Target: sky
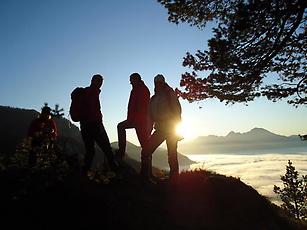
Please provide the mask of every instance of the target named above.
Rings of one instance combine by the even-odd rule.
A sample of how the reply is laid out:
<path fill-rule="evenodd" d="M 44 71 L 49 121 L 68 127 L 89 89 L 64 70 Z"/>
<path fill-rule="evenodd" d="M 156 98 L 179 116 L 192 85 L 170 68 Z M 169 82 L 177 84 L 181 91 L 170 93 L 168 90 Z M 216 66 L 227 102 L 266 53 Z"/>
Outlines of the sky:
<path fill-rule="evenodd" d="M 100 73 L 105 79 L 100 96 L 103 121 L 111 142 L 117 141 L 117 134 L 116 127 L 119 122 L 126 119 L 128 101 L 131 88 L 129 81 L 129 75 L 137 71 L 153 94 L 153 79 L 156 74 L 161 73 L 165 76 L 167 82 L 174 88 L 179 87 L 181 74 L 189 70 L 181 65 L 186 52 L 195 53 L 198 49 L 203 50 L 207 47 L 207 41 L 211 36 L 211 28 L 201 30 L 185 24 L 176 25 L 167 21 L 167 10 L 155 0 L 131 0 L 127 1 L 99 0 L 26 0 L 0 0 L 0 105 L 31 109 L 39 111 L 46 101 L 51 107 L 58 103 L 63 110 L 67 119 L 70 103 L 70 93 L 76 87 L 85 87 L 89 85 L 93 74 Z M 200 136 L 212 135 L 225 136 L 231 131 L 240 132 L 246 132 L 255 127 L 261 127 L 278 134 L 287 135 L 307 134 L 307 107 L 295 108 L 285 102 L 274 103 L 263 99 L 257 99 L 246 106 L 242 104 L 226 105 L 215 99 L 211 99 L 197 103 L 189 103 L 180 99 L 183 110 L 183 131 L 187 140 Z M 139 146 L 134 130 L 129 130 L 126 139 Z"/>

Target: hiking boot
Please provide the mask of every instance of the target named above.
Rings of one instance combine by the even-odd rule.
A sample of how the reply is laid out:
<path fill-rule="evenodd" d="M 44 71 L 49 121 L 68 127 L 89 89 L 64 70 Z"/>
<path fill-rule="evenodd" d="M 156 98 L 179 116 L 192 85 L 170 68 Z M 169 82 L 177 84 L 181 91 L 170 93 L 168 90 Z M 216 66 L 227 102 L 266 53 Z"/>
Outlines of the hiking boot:
<path fill-rule="evenodd" d="M 150 180 L 154 182 L 156 184 L 158 184 L 161 180 L 161 179 L 153 175 L 151 175 L 150 178 Z"/>
<path fill-rule="evenodd" d="M 120 160 L 124 158 L 126 155 L 127 154 L 123 151 L 120 151 L 118 148 L 115 152 L 115 157 L 116 159 L 120 159 Z"/>
<path fill-rule="evenodd" d="M 118 162 L 114 159 L 110 165 L 110 169 L 114 172 L 116 173 L 119 169 L 120 167 Z"/>
<path fill-rule="evenodd" d="M 141 185 L 145 187 L 157 185 L 157 182 L 152 179 L 147 177 L 142 177 L 141 175 L 140 180 Z"/>
<path fill-rule="evenodd" d="M 170 175 L 170 176 L 168 180 L 168 186 L 170 190 L 175 191 L 178 189 L 179 183 L 179 178 L 178 174 L 173 174 L 175 175 Z"/>

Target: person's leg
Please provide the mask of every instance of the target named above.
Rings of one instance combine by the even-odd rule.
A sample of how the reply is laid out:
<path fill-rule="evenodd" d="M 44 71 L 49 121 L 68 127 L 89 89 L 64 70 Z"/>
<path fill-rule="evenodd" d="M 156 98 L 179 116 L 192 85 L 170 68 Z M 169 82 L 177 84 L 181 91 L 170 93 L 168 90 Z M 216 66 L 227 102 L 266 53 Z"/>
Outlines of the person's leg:
<path fill-rule="evenodd" d="M 108 136 L 104 127 L 103 124 L 99 124 L 98 126 L 97 124 L 97 129 L 95 133 L 95 140 L 98 145 L 102 150 L 107 158 L 109 166 L 110 166 L 111 170 L 116 171 L 117 171 L 118 167 L 117 163 L 115 161 L 111 146 Z"/>
<path fill-rule="evenodd" d="M 126 129 L 133 128 L 135 127 L 128 121 L 127 120 L 120 122 L 117 126 L 118 140 L 118 144 L 119 150 L 118 148 L 118 153 L 121 157 L 125 155 L 126 147 Z"/>
<path fill-rule="evenodd" d="M 36 138 L 32 138 L 31 144 L 31 148 L 29 154 L 28 162 L 30 167 L 32 167 L 36 166 L 37 162 L 37 155 L 39 151 L 39 147 L 42 145 L 41 140 Z"/>
<path fill-rule="evenodd" d="M 136 133 L 140 144 L 143 149 L 146 143 L 150 137 L 151 132 L 150 134 L 148 127 L 142 125 L 139 125 L 135 126 Z"/>
<path fill-rule="evenodd" d="M 153 153 L 161 143 L 165 140 L 165 136 L 160 133 L 156 131 L 155 131 L 151 137 L 148 140 L 145 145 L 142 149 L 141 156 L 141 170 L 140 172 L 142 180 L 148 180 L 152 172 L 148 171 L 152 168 L 151 161 L 152 155 Z"/>
<path fill-rule="evenodd" d="M 81 133 L 82 137 L 85 147 L 86 151 L 82 167 L 82 174 L 86 175 L 91 166 L 95 152 L 95 148 L 94 147 L 95 145 L 93 133 L 93 127 L 91 124 L 85 123 L 81 123 Z"/>
<path fill-rule="evenodd" d="M 170 168 L 170 179 L 175 179 L 178 177 L 179 171 L 179 166 L 177 154 L 177 148 L 178 142 L 176 138 L 176 136 L 171 136 L 167 137 L 166 141 L 168 152 L 168 161 Z"/>
<path fill-rule="evenodd" d="M 143 149 L 147 143 L 150 137 L 151 131 L 152 130 L 148 128 L 147 125 L 139 125 L 135 127 L 136 133 L 140 144 L 142 148 Z M 147 161 L 148 159 L 148 169 L 150 177 L 152 176 L 152 155 L 149 155 Z M 141 158 L 142 160 L 142 155 Z"/>

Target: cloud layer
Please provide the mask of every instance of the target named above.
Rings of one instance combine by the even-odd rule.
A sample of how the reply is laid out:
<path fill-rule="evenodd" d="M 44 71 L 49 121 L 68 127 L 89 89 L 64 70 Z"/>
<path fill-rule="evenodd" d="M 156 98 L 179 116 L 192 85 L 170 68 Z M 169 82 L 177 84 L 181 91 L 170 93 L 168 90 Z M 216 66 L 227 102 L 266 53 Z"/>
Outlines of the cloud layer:
<path fill-rule="evenodd" d="M 231 155 L 214 154 L 210 155 L 187 155 L 192 160 L 200 163 L 190 165 L 190 168 L 182 168 L 182 170 L 196 169 L 199 168 L 210 170 L 226 175 L 235 177 L 239 177 L 242 181 L 251 186 L 261 194 L 269 198 L 273 202 L 280 205 L 280 201 L 278 197 L 273 191 L 274 184 L 282 187 L 282 181 L 280 180 L 280 176 L 285 174 L 286 170 L 286 165 L 288 164 L 288 160 L 291 160 L 296 169 L 299 173 L 300 177 L 307 174 L 307 154 L 270 154 L 248 155 Z"/>

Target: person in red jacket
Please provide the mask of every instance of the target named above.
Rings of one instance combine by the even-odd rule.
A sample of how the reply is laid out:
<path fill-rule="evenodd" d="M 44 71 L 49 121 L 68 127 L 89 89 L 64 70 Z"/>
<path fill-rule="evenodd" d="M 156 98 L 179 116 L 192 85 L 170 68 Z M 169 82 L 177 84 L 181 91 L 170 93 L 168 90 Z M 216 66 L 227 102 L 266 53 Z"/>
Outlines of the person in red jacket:
<path fill-rule="evenodd" d="M 130 76 L 130 82 L 132 86 L 132 90 L 131 91 L 129 100 L 128 107 L 127 119 L 119 123 L 117 127 L 118 135 L 118 144 L 119 148 L 116 152 L 117 156 L 121 158 L 125 157 L 126 145 L 126 129 L 135 128 L 136 132 L 139 142 L 142 148 L 143 148 L 146 142 L 149 138 L 151 133 L 152 127 L 152 123 L 149 116 L 149 110 L 150 92 L 147 86 L 146 86 L 141 78 L 140 74 L 136 73 L 132 73 Z"/>
<path fill-rule="evenodd" d="M 37 160 L 36 152 L 36 148 L 43 147 L 50 148 L 48 147 L 53 147 L 53 145 L 58 135 L 58 132 L 56 124 L 52 118 L 51 117 L 51 111 L 50 107 L 46 106 L 45 105 L 42 109 L 40 116 L 34 119 L 31 123 L 28 132 L 28 137 L 30 137 L 31 145 L 31 149 L 29 157 L 29 162 L 30 166 L 34 166 L 36 164 Z"/>
<path fill-rule="evenodd" d="M 81 174 L 86 176 L 91 166 L 95 153 L 95 142 L 99 146 L 106 156 L 111 170 L 113 171 L 117 171 L 118 165 L 114 158 L 112 150 L 108 136 L 102 122 L 102 114 L 100 108 L 100 104 L 99 95 L 101 91 L 100 89 L 103 83 L 103 78 L 100 74 L 95 74 L 92 78 L 90 86 L 85 88 L 85 92 L 83 104 L 84 108 L 84 113 L 80 122 L 81 133 L 82 137 L 86 150 L 84 161 L 82 168 Z"/>

